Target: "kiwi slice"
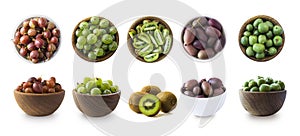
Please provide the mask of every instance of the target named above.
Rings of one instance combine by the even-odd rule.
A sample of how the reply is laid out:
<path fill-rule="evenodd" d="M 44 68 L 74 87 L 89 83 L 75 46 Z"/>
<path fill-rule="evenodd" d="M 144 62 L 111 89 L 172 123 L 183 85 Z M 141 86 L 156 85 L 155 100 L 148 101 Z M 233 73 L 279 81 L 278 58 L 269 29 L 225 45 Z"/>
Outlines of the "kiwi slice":
<path fill-rule="evenodd" d="M 162 92 L 158 94 L 157 95 L 157 96 L 161 102 L 161 110 L 162 112 L 167 113 L 173 110 L 173 108 L 174 110 L 177 104 L 177 99 L 175 95 L 173 93 L 169 92 L 165 91 L 167 92 Z"/>
<path fill-rule="evenodd" d="M 129 106 L 131 109 L 132 110 L 137 113 L 141 113 L 141 111 L 139 109 L 139 103 L 140 99 L 147 93 L 140 92 L 136 92 L 132 94 L 131 95 L 129 101 Z"/>
<path fill-rule="evenodd" d="M 145 115 L 151 117 L 157 115 L 161 109 L 161 103 L 158 97 L 154 95 L 150 94 L 146 94 L 140 99 L 139 104 L 139 110 Z"/>
<path fill-rule="evenodd" d="M 161 92 L 160 88 L 156 86 L 150 85 L 143 87 L 141 91 L 142 92 L 151 94 L 156 95 Z"/>

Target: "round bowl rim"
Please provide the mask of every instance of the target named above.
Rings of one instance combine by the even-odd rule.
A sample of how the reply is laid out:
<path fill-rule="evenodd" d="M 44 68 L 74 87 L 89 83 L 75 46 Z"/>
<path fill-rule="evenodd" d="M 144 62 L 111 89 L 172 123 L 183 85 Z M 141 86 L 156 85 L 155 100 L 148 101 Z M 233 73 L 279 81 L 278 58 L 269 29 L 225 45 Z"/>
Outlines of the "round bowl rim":
<path fill-rule="evenodd" d="M 71 38 L 72 44 L 73 49 L 77 55 L 78 56 L 84 60 L 90 62 L 100 62 L 104 61 L 108 59 L 116 52 L 119 47 L 119 31 L 117 30 L 117 32 L 115 35 L 115 40 L 117 43 L 118 47 L 115 51 L 111 51 L 107 54 L 103 56 L 98 58 L 98 56 L 96 60 L 92 60 L 90 59 L 79 51 L 76 47 L 76 31 L 78 28 L 81 22 L 86 21 L 90 21 L 91 18 L 95 16 L 89 16 L 91 17 L 89 17 L 85 18 L 78 22 L 76 26 L 74 27 Z M 117 28 L 110 20 L 104 17 L 100 16 L 96 16 L 97 17 L 99 17 L 101 19 L 105 19 L 109 21 L 110 25 L 114 26 Z"/>
<path fill-rule="evenodd" d="M 60 92 L 48 93 L 26 93 L 15 90 L 14 89 L 14 93 L 19 95 L 28 96 L 46 96 L 57 95 L 65 93 L 65 90 L 59 91 Z"/>
<path fill-rule="evenodd" d="M 184 47 L 184 42 L 183 37 L 185 29 L 185 27 L 193 21 L 198 18 L 203 17 L 214 19 L 218 21 L 219 23 L 220 21 L 212 17 L 208 16 L 199 16 L 195 17 L 188 21 L 183 28 L 180 35 L 181 35 L 181 42 L 182 46 L 181 46 L 184 51 L 183 51 L 186 56 L 187 54 L 187 57 L 193 61 L 201 62 L 202 63 L 212 62 L 222 55 L 225 48 L 227 42 L 226 41 L 226 32 L 222 24 L 220 23 L 222 26 L 222 32 L 220 32 L 224 35 L 225 39 L 225 44 L 221 46 L 224 46 L 221 51 L 216 54 L 211 58 L 205 59 L 200 59 L 196 57 L 192 56 L 189 54 L 188 53 Z"/>
<path fill-rule="evenodd" d="M 223 97 L 227 95 L 227 91 L 224 91 L 223 93 L 217 96 L 210 97 L 204 98 L 200 98 L 188 96 L 182 93 L 181 93 L 184 97 L 188 97 L 190 99 L 195 99 L 195 101 L 206 101 L 214 99 L 221 99 L 219 98 Z"/>
<path fill-rule="evenodd" d="M 257 59 L 254 57 L 250 57 L 246 55 L 246 48 L 244 48 L 244 47 L 241 43 L 240 39 L 241 39 L 245 30 L 246 25 L 253 22 L 255 19 L 260 18 L 267 20 L 271 22 L 275 25 L 278 25 L 283 29 L 282 27 L 280 23 L 277 20 L 270 16 L 266 15 L 258 15 L 254 16 L 245 21 L 241 27 L 239 32 L 238 39 L 239 46 L 244 55 L 248 58 L 254 61 L 261 62 L 265 62 L 271 60 L 276 57 L 280 53 L 283 48 L 285 44 L 285 36 L 284 29 L 283 32 L 281 35 L 283 42 L 282 40 L 282 44 L 281 46 L 277 48 L 277 53 L 275 55 L 266 57 L 262 59 Z"/>
<path fill-rule="evenodd" d="M 37 63 L 34 63 L 26 58 L 20 55 L 16 46 L 18 45 L 12 42 L 15 47 L 15 48 L 17 55 L 27 62 L 31 64 L 40 64 L 45 63 L 52 60 L 57 54 L 61 47 L 62 39 L 62 35 L 60 32 L 60 37 L 58 37 L 59 40 L 57 49 L 56 50 L 49 59 L 44 60 Z M 15 33 L 21 28 L 24 21 L 29 20 L 33 18 L 38 18 L 42 17 L 47 19 L 47 21 L 49 21 L 55 24 L 56 28 L 59 28 L 57 29 L 61 30 L 60 28 L 54 20 L 51 20 L 53 19 L 49 17 L 44 15 L 39 15 L 39 14 L 37 15 L 29 16 L 25 18 L 24 18 L 20 21 L 22 22 L 18 24 L 13 34 L 13 38 L 15 37 Z"/>
<path fill-rule="evenodd" d="M 145 16 L 141 17 L 134 21 L 131 26 L 130 26 L 128 31 L 127 34 L 127 46 L 129 50 L 129 51 L 133 57 L 142 62 L 149 63 L 153 63 L 158 62 L 162 60 L 171 52 L 173 45 L 173 33 L 171 27 L 170 28 L 169 24 L 159 17 L 155 16 Z M 141 57 L 134 52 L 134 48 L 132 44 L 132 40 L 129 34 L 129 32 L 131 29 L 135 29 L 136 26 L 142 23 L 143 20 L 147 20 L 146 19 L 152 20 L 156 20 L 163 24 L 169 31 L 171 36 L 172 36 L 172 40 L 170 50 L 167 54 L 159 54 L 159 58 L 156 60 L 152 62 L 147 62 Z"/>
<path fill-rule="evenodd" d="M 283 93 L 288 91 L 286 90 L 275 91 L 263 92 L 255 92 L 245 91 L 242 89 L 240 89 L 241 92 L 245 94 L 270 94 Z"/>
<path fill-rule="evenodd" d="M 105 97 L 117 95 L 117 94 L 121 94 L 121 90 L 118 90 L 117 92 L 109 94 L 97 95 L 83 94 L 79 93 L 74 89 L 73 88 L 73 93 L 76 95 L 84 96 L 93 97 Z"/>

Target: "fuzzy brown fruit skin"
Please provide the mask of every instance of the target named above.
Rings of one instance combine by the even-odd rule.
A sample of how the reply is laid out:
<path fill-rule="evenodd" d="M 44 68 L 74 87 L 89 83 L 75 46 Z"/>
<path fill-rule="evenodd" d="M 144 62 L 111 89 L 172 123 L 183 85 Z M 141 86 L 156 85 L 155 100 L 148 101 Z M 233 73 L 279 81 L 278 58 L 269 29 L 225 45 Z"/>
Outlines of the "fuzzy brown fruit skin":
<path fill-rule="evenodd" d="M 177 99 L 175 95 L 173 93 L 169 92 L 162 92 L 158 94 L 157 95 L 157 96 L 161 102 L 161 111 L 165 113 L 169 113 L 170 112 L 174 109 L 176 108 L 177 104 Z"/>
<path fill-rule="evenodd" d="M 141 113 L 141 111 L 139 109 L 139 103 L 140 99 L 147 93 L 141 92 L 136 92 L 132 94 L 131 95 L 129 101 L 129 105 L 130 109 L 137 113 Z"/>
<path fill-rule="evenodd" d="M 141 92 L 146 93 L 147 93 L 151 94 L 156 95 L 161 92 L 160 88 L 156 86 L 150 85 L 143 87 L 141 91 Z"/>

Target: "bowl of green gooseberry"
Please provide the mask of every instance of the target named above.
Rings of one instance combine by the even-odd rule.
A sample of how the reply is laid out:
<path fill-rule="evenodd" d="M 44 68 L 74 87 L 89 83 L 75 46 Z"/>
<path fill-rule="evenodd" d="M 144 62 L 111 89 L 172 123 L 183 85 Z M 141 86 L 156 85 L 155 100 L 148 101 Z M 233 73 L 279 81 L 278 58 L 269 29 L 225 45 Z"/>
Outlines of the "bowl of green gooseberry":
<path fill-rule="evenodd" d="M 111 57 L 117 49 L 119 44 L 119 37 L 117 29 L 112 22 L 105 18 L 96 16 L 94 16 L 86 18 L 78 23 L 74 29 L 72 36 L 72 44 L 73 48 L 78 56 L 83 59 L 90 62 L 100 62 L 105 60 Z"/>
<path fill-rule="evenodd" d="M 279 111 L 283 105 L 286 97 L 286 93 L 285 86 L 284 82 L 283 82 L 279 80 L 273 80 L 272 78 L 268 77 L 266 78 L 258 76 L 259 77 L 255 80 L 251 79 L 251 80 L 245 82 L 242 89 L 239 90 L 239 92 L 240 100 L 245 110 L 249 112 L 251 114 L 257 116 L 267 116 L 272 115 Z"/>
<path fill-rule="evenodd" d="M 276 57 L 281 51 L 284 45 L 285 39 L 285 35 L 282 27 L 277 20 L 269 16 L 263 15 L 257 15 L 247 20 L 242 26 L 240 30 L 238 39 L 240 48 L 244 54 L 246 56 L 250 59 L 255 61 L 262 62 L 268 61 Z"/>
<path fill-rule="evenodd" d="M 114 83 L 110 80 L 106 80 L 104 81 L 103 82 L 101 78 L 93 78 L 85 77 L 82 83 L 78 83 L 76 88 L 72 91 L 74 101 L 78 109 L 84 114 L 91 117 L 100 117 L 105 116 L 111 113 L 115 109 L 118 104 L 120 98 L 121 92 L 118 86 L 113 84 Z"/>

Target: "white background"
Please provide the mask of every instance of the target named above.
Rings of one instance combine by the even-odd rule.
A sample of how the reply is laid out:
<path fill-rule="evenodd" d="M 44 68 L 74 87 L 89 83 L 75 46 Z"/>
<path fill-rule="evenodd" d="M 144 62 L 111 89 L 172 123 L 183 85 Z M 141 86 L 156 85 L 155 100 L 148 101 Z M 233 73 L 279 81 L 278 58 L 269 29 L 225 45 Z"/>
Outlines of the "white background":
<path fill-rule="evenodd" d="M 199 14 L 213 17 L 219 20 L 222 24 L 226 32 L 227 40 L 226 46 L 223 52 L 226 66 L 226 78 L 225 83 L 228 93 L 224 106 L 205 127 L 201 128 L 199 126 L 200 119 L 191 115 L 177 130 L 170 134 L 175 136 L 190 135 L 208 135 L 212 136 L 223 135 L 242 135 L 246 136 L 259 135 L 283 135 L 288 132 L 298 136 L 297 125 L 300 120 L 299 100 L 300 92 L 297 90 L 298 86 L 299 65 L 297 65 L 299 56 L 299 28 L 300 20 L 298 19 L 299 7 L 294 1 L 264 0 L 265 1 L 257 0 L 246 1 L 236 0 L 184 0 L 182 2 L 197 10 Z M 0 41 L 1 50 L 0 57 L 1 64 L 0 77 L 0 135 L 14 135 L 49 136 L 65 134 L 70 135 L 87 135 L 91 136 L 104 135 L 93 126 L 79 111 L 74 104 L 71 93 L 73 86 L 73 65 L 74 53 L 71 43 L 71 35 L 76 24 L 83 18 L 98 14 L 103 10 L 121 1 L 118 0 L 68 1 L 54 0 L 50 1 L 16 0 L 0 1 L 1 20 Z M 62 39 L 61 46 L 56 56 L 49 62 L 42 64 L 32 64 L 25 61 L 16 53 L 14 46 L 11 40 L 18 24 L 24 19 L 35 15 L 44 15 L 54 20 L 61 30 Z M 241 26 L 247 19 L 258 14 L 263 14 L 271 16 L 279 21 L 285 32 L 286 37 L 285 46 L 279 55 L 274 59 L 267 62 L 261 63 L 250 60 L 243 55 L 238 45 L 238 33 Z M 65 98 L 59 109 L 52 116 L 42 117 L 32 117 L 25 114 L 18 106 L 15 101 L 13 94 L 14 88 L 30 76 L 40 76 L 47 78 L 54 75 L 66 91 Z M 257 75 L 268 76 L 282 80 L 286 83 L 287 97 L 283 107 L 277 114 L 267 117 L 255 117 L 248 114 L 241 105 L 239 99 L 238 91 L 244 81 L 252 78 L 256 78 Z M 139 116 L 130 111 L 126 104 L 118 106 L 115 114 L 123 113 L 122 118 L 127 116 L 130 120 L 137 118 L 143 121 L 148 121 L 149 118 Z M 107 79 L 111 78 L 112 57 L 109 61 L 96 65 L 102 69 L 98 71 L 96 75 Z M 118 28 L 120 37 L 125 40 L 127 30 L 132 24 L 128 23 Z M 143 72 L 139 71 L 133 72 L 128 71 L 130 75 L 129 80 L 138 80 L 141 82 L 145 79 L 132 78 Z M 208 76 L 211 71 L 199 68 L 199 77 L 204 78 Z M 131 82 L 130 84 L 136 91 L 148 83 L 140 84 L 135 84 Z M 173 91 L 177 96 L 182 82 L 175 81 L 176 87 Z M 181 32 L 181 28 L 172 28 L 174 36 L 179 36 Z M 211 64 L 207 63 L 196 62 L 198 67 L 204 67 Z M 158 63 L 162 67 L 168 65 L 166 60 L 165 63 Z"/>

